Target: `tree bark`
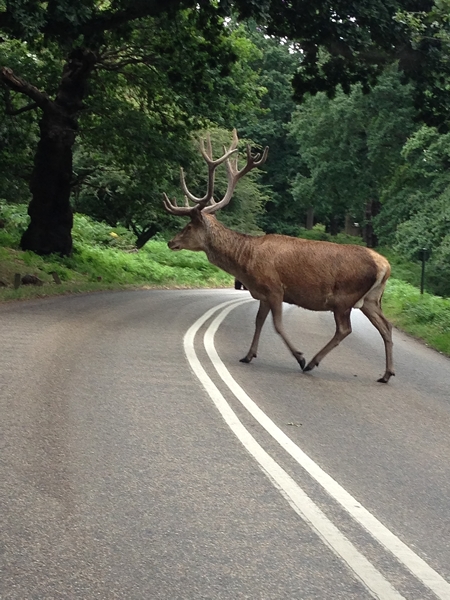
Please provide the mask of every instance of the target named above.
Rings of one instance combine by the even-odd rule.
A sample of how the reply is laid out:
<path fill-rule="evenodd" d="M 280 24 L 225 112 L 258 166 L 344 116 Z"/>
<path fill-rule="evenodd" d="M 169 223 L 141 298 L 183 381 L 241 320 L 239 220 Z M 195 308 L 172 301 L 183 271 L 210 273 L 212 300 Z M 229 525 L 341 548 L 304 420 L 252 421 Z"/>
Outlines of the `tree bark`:
<path fill-rule="evenodd" d="M 75 138 L 75 133 L 70 123 L 63 117 L 50 112 L 43 115 L 40 124 L 41 137 L 36 152 L 30 186 L 32 198 L 28 208 L 28 213 L 31 219 L 27 229 L 22 236 L 20 245 L 23 250 L 31 250 L 39 254 L 58 253 L 62 255 L 70 255 L 72 251 L 72 242 L 71 231 L 73 224 L 73 217 L 70 202 L 70 184 L 72 173 L 72 148 Z"/>
<path fill-rule="evenodd" d="M 338 234 L 340 230 L 340 227 L 338 219 L 334 216 L 332 216 L 329 221 L 329 222 L 326 227 L 327 234 L 328 233 L 329 233 L 334 236 Z"/>
<path fill-rule="evenodd" d="M 34 167 L 30 183 L 32 198 L 28 211 L 31 221 L 21 240 L 21 248 L 41 254 L 57 253 L 68 256 L 72 250 L 71 232 L 73 217 L 70 201 L 72 170 L 72 151 L 77 132 L 77 121 L 87 90 L 86 84 L 98 59 L 95 53 L 87 48 L 95 49 L 101 40 L 101 32 L 116 31 L 126 24 L 139 19 L 202 4 L 209 7 L 210 3 L 203 0 L 134 0 L 136 1 L 112 6 L 108 2 L 103 10 L 81 24 L 69 18 L 65 20 L 56 15 L 54 6 L 43 9 L 47 18 L 40 29 L 46 38 L 64 47 L 73 40 L 85 39 L 85 47 L 74 48 L 68 55 L 57 94 L 54 100 L 14 73 L 7 67 L 0 68 L 0 81 L 13 90 L 29 97 L 32 103 L 14 112 L 19 114 L 36 106 L 44 112 L 40 122 L 40 139 L 34 161 Z M 0 13 L 0 29 L 11 33 L 12 38 L 23 36 L 23 28 L 13 11 L 8 9 Z"/>
<path fill-rule="evenodd" d="M 137 237 L 135 246 L 138 250 L 142 248 L 146 243 L 160 231 L 160 227 L 156 224 L 151 224 L 149 227 L 140 232 L 138 231 L 136 227 L 132 225 L 132 229 Z"/>

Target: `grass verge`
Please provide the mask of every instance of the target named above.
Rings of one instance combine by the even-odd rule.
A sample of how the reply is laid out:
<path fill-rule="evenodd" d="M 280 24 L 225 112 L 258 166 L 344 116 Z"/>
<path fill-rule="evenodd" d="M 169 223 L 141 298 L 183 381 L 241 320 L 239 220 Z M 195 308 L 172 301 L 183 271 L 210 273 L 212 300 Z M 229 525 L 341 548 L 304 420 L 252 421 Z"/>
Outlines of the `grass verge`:
<path fill-rule="evenodd" d="M 165 242 L 148 242 L 144 249 L 134 253 L 129 253 L 120 249 L 91 247 L 86 246 L 78 247 L 71 258 L 49 257 L 41 257 L 29 252 L 23 252 L 10 248 L 0 247 L 0 280 L 8 285 L 0 288 L 0 301 L 4 301 L 64 294 L 116 289 L 158 288 L 173 288 L 230 287 L 233 283 L 233 278 L 209 263 L 203 253 L 195 253 L 184 251 L 175 253 L 169 250 Z M 42 281 L 43 285 L 22 285 L 16 290 L 13 285 L 15 273 L 34 275 Z M 62 284 L 55 284 L 53 277 L 54 271 L 60 279 Z"/>
<path fill-rule="evenodd" d="M 421 295 L 419 289 L 405 282 L 390 278 L 383 299 L 383 311 L 393 324 L 414 337 L 422 340 L 431 347 L 450 357 L 450 299 L 443 298 L 426 293 Z"/>

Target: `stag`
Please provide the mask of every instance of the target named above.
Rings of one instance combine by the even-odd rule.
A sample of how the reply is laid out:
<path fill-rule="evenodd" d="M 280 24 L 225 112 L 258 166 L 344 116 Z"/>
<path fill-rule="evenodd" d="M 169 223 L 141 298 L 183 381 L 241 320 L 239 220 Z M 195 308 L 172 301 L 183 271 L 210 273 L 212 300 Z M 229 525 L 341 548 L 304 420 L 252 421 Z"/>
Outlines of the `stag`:
<path fill-rule="evenodd" d="M 384 342 L 386 362 L 385 373 L 378 381 L 386 384 L 394 373 L 392 350 L 392 327 L 381 310 L 381 301 L 386 283 L 390 275 L 390 264 L 386 259 L 371 249 L 355 245 L 342 245 L 329 242 L 307 240 L 274 234 L 255 236 L 238 233 L 227 228 L 215 218 L 214 213 L 226 206 L 230 201 L 237 183 L 249 171 L 264 164 L 268 153 L 268 147 L 261 153 L 253 154 L 247 145 L 247 163 L 239 171 L 237 154 L 238 136 L 234 129 L 232 143 L 220 158 L 214 160 L 209 136 L 200 142 L 200 151 L 208 167 L 208 182 L 204 197 L 196 197 L 188 189 L 182 168 L 180 178 L 185 200 L 182 206 L 164 194 L 164 208 L 173 215 L 188 216 L 190 221 L 167 245 L 174 251 L 185 249 L 205 252 L 210 262 L 232 275 L 249 290 L 253 298 L 259 300 L 255 331 L 249 351 L 240 361 L 248 364 L 256 356 L 261 330 L 269 312 L 271 312 L 275 329 L 299 364 L 303 371 L 309 371 L 318 366 L 326 355 L 351 333 L 351 310 L 358 307 L 379 332 Z M 303 353 L 295 348 L 285 333 L 282 321 L 282 302 L 296 305 L 314 311 L 333 311 L 336 327 L 334 337 L 306 364 Z M 216 168 L 224 162 L 227 167 L 227 191 L 221 200 L 214 200 L 214 181 Z"/>

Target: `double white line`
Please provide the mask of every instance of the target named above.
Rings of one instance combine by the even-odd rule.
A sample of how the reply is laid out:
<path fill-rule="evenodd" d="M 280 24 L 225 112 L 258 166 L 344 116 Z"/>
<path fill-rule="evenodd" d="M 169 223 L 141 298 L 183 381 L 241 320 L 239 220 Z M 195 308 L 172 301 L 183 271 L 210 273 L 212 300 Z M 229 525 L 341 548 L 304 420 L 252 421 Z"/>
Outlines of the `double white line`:
<path fill-rule="evenodd" d="M 450 600 L 450 584 L 388 529 L 298 447 L 251 399 L 233 378 L 217 354 L 214 344 L 214 336 L 220 324 L 232 310 L 251 300 L 229 301 L 218 305 L 209 310 L 190 327 L 184 338 L 184 349 L 191 367 L 229 427 L 295 511 L 348 566 L 373 596 L 381 600 L 400 600 L 405 598 L 391 584 L 356 548 L 326 516 L 300 487 L 260 445 L 244 426 L 206 372 L 197 357 L 194 346 L 195 335 L 205 322 L 219 312 L 204 334 L 204 345 L 207 353 L 218 374 L 234 395 L 257 421 L 326 491 L 336 501 L 375 539 L 441 600 Z"/>

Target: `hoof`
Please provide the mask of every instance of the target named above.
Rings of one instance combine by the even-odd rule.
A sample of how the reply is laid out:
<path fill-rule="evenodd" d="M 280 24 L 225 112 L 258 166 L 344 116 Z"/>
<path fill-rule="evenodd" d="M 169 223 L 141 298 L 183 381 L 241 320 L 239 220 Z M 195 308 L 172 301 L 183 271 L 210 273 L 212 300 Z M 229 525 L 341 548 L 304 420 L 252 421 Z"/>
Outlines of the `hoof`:
<path fill-rule="evenodd" d="M 297 352 L 293 354 L 299 364 L 302 370 L 304 370 L 306 362 L 301 352 Z"/>
<path fill-rule="evenodd" d="M 303 368 L 303 371 L 306 372 L 311 371 L 314 367 L 318 367 L 318 363 L 314 362 L 311 361 L 308 365 Z"/>
<path fill-rule="evenodd" d="M 391 376 L 395 376 L 395 373 L 393 372 L 386 372 L 383 376 L 383 377 L 377 380 L 377 382 L 384 383 L 388 383 L 389 380 Z"/>
<path fill-rule="evenodd" d="M 257 355 L 255 354 L 250 354 L 240 359 L 239 363 L 240 362 L 245 363 L 250 363 L 253 358 L 256 358 Z"/>

